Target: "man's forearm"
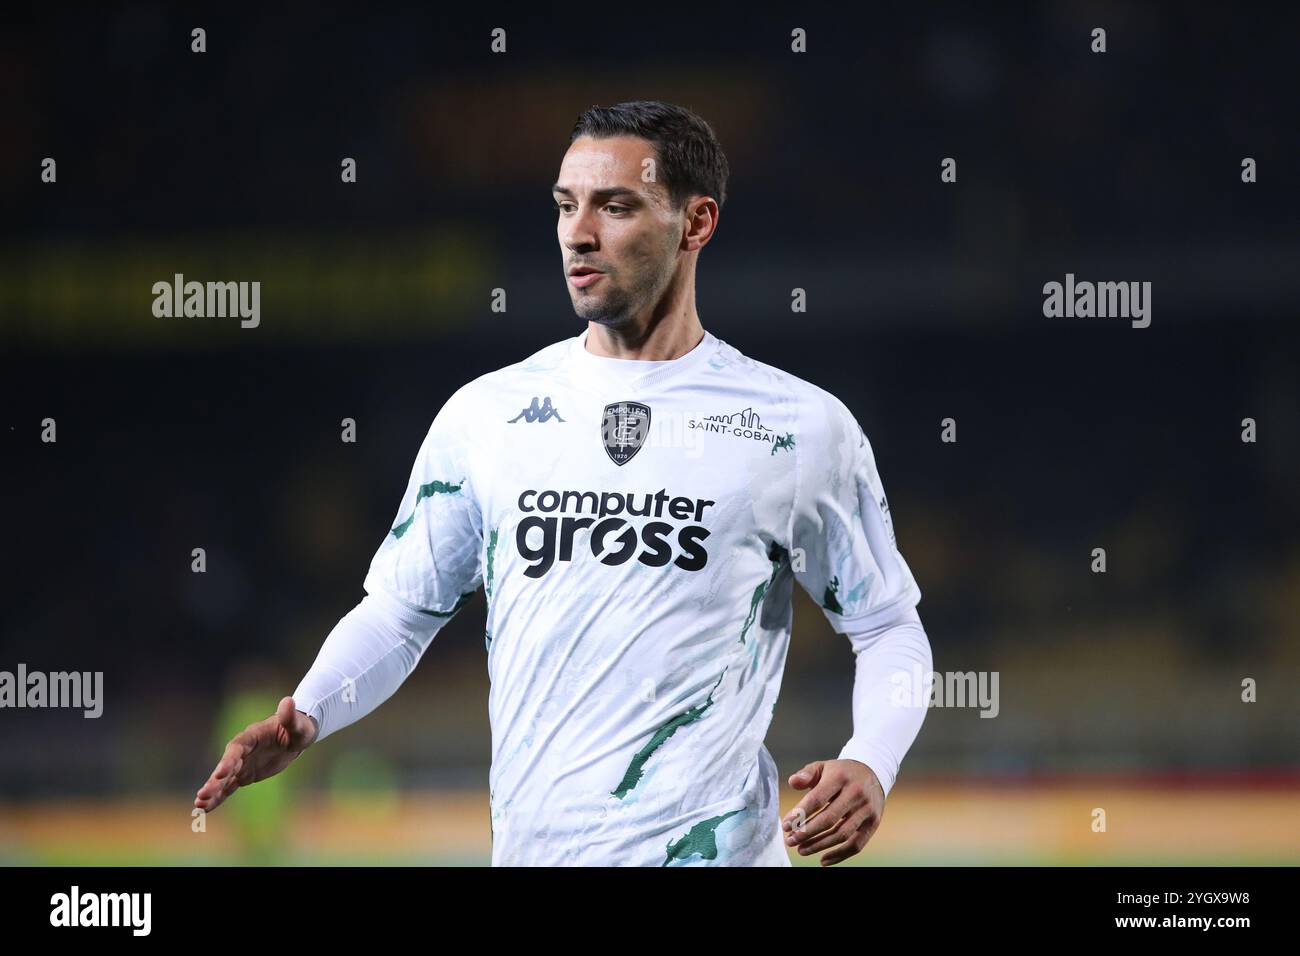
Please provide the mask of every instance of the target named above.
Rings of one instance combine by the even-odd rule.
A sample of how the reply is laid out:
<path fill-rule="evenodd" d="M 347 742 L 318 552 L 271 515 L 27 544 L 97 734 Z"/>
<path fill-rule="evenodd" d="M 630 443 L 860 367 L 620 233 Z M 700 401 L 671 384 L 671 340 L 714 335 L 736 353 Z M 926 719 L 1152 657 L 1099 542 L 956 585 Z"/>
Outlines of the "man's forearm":
<path fill-rule="evenodd" d="M 853 697 L 853 735 L 839 755 L 839 759 L 854 759 L 866 764 L 876 774 L 886 795 L 892 787 L 904 756 L 917 736 L 927 710 L 932 662 L 931 648 L 917 612 L 914 607 L 901 621 L 878 629 L 847 634 L 853 645 L 856 657 Z"/>
<path fill-rule="evenodd" d="M 359 604 L 344 616 L 326 638 L 313 664 L 293 694 L 296 708 L 314 718 L 319 726 L 317 741 L 368 714 L 392 695 L 411 672 L 446 619 L 423 615 L 400 604 L 386 594 L 367 594 Z"/>

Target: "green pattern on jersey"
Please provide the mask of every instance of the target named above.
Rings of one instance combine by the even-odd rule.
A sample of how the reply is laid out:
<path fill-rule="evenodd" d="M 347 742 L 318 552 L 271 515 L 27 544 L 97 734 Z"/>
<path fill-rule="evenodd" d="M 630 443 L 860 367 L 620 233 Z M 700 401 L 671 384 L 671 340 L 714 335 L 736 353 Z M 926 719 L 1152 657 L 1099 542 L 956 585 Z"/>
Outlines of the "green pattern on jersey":
<path fill-rule="evenodd" d="M 498 538 L 498 529 L 493 529 L 490 534 L 486 555 L 487 561 L 485 588 L 486 595 L 489 601 L 491 599 L 492 589 L 494 578 L 494 569 L 493 564 Z"/>
<path fill-rule="evenodd" d="M 667 866 L 674 860 L 684 860 L 696 854 L 707 860 L 717 860 L 718 852 L 716 840 L 716 829 L 722 822 L 747 808 L 743 807 L 697 823 L 682 837 L 676 841 L 668 841 L 666 860 L 662 865 Z"/>
<path fill-rule="evenodd" d="M 788 556 L 788 551 L 773 540 L 769 548 L 768 557 L 772 564 L 771 577 L 756 587 L 751 600 L 750 608 L 739 639 L 741 643 L 745 642 L 747 632 L 752 625 L 758 610 L 768 590 L 774 582 L 776 577 Z"/>
<path fill-rule="evenodd" d="M 437 611 L 422 609 L 419 612 L 433 617 L 446 618 L 450 618 L 458 612 L 473 595 L 474 592 L 468 592 L 461 595 L 455 603 L 452 608 L 446 611 Z"/>
<path fill-rule="evenodd" d="M 781 449 L 792 450 L 795 445 L 795 438 L 793 433 L 787 433 L 784 437 L 778 436 L 775 441 L 771 450 L 770 454 L 774 455 L 777 450 Z"/>
<path fill-rule="evenodd" d="M 839 580 L 837 575 L 829 580 L 823 599 L 823 608 L 837 614 L 843 614 L 843 609 L 836 596 L 839 589 Z"/>
<path fill-rule="evenodd" d="M 391 532 L 395 538 L 400 539 L 414 522 L 419 503 L 426 498 L 430 498 L 436 494 L 457 494 L 463 486 L 464 480 L 462 479 L 461 483 L 453 484 L 437 480 L 421 485 L 418 491 L 412 514 L 407 520 L 392 528 Z"/>
<path fill-rule="evenodd" d="M 634 755 L 618 787 L 610 793 L 621 801 L 637 784 L 643 775 L 645 764 L 657 749 L 681 727 L 698 720 L 713 703 L 713 694 L 726 672 L 725 668 L 711 689 L 705 702 L 701 705 L 691 708 L 669 720 L 654 733 L 649 742 Z"/>
<path fill-rule="evenodd" d="M 485 594 L 490 605 L 494 576 L 494 560 L 498 537 L 498 529 L 492 529 L 487 547 L 487 564 L 485 584 Z M 490 631 L 485 630 L 485 648 L 490 650 L 491 638 Z"/>

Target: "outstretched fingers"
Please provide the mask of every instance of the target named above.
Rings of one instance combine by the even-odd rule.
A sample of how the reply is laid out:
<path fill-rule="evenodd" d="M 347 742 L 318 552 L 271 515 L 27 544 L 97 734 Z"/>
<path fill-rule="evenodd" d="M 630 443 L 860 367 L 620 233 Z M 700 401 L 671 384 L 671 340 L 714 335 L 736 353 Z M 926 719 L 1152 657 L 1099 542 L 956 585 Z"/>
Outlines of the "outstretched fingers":
<path fill-rule="evenodd" d="M 206 811 L 215 809 L 231 795 L 241 784 L 239 777 L 245 766 L 245 759 L 254 747 L 254 736 L 248 729 L 239 734 L 228 743 L 222 756 L 209 778 L 196 794 L 195 806 Z"/>

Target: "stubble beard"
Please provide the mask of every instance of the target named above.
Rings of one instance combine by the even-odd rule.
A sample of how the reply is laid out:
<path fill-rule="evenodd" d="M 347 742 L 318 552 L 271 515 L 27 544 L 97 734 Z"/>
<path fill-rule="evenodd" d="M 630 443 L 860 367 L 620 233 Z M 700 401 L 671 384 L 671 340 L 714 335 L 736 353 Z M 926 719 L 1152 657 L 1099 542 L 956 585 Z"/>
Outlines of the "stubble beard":
<path fill-rule="evenodd" d="M 641 274 L 631 290 L 615 286 L 607 275 L 606 283 L 610 288 L 601 296 L 588 295 L 577 289 L 573 304 L 576 314 L 585 321 L 593 321 L 608 328 L 619 329 L 631 325 L 636 317 L 655 304 L 671 282 L 673 266 L 672 259 L 666 259 L 661 267 Z"/>

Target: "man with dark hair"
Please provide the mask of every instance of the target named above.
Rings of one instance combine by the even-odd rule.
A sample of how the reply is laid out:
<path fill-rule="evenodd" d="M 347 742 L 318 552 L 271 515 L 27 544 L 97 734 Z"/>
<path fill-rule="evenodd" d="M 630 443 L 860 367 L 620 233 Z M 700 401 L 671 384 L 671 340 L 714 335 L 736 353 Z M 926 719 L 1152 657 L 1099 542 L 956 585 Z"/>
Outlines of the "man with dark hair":
<path fill-rule="evenodd" d="M 714 197 L 720 210 L 725 203 L 729 166 L 725 155 L 712 130 L 704 120 L 690 111 L 668 104 L 652 101 L 635 101 L 612 107 L 591 107 L 579 117 L 570 136 L 570 143 L 582 136 L 605 139 L 621 136 L 633 136 L 646 140 L 653 148 L 673 208 L 681 209 L 693 194 Z"/>
<path fill-rule="evenodd" d="M 916 609 L 921 593 L 897 545 L 873 450 L 853 415 L 834 395 L 747 355 L 702 328 L 694 301 L 698 254 L 716 233 L 728 175 L 728 163 L 709 125 L 686 109 L 654 101 L 588 109 L 578 120 L 552 190 L 566 284 L 585 331 L 460 387 L 443 405 L 419 450 L 403 500 L 365 578 L 366 597 L 331 631 L 310 671 L 274 715 L 236 736 L 195 802 L 209 810 L 241 786 L 280 771 L 310 744 L 364 716 L 396 691 L 440 628 L 482 584 L 485 589 L 493 755 L 490 778 L 494 865 L 790 865 L 789 845 L 830 865 L 858 853 L 878 828 L 886 796 L 925 716 L 925 693 L 898 694 L 931 670 L 930 648 Z M 763 742 L 775 707 L 789 641 L 796 580 L 854 647 L 853 734 L 835 759 L 813 760 L 788 779 L 804 796 L 782 820 L 775 765 Z"/>

